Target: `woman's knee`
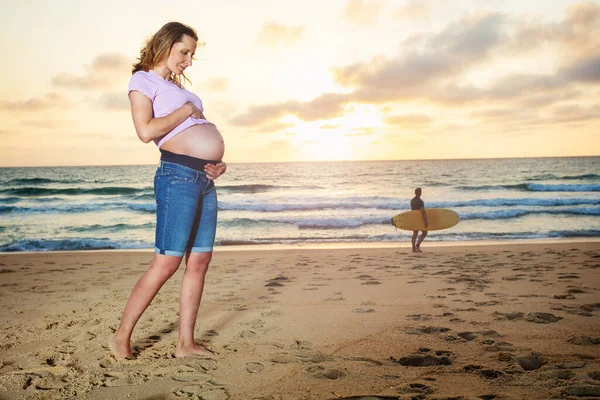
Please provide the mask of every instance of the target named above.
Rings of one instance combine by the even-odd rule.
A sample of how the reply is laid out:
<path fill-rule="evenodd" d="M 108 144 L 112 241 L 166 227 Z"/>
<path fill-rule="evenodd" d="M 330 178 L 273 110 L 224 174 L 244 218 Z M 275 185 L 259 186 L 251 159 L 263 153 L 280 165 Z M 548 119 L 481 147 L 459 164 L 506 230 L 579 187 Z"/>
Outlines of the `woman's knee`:
<path fill-rule="evenodd" d="M 156 273 L 161 275 L 167 278 L 171 277 L 178 269 L 181 263 L 182 257 L 167 256 L 158 254 L 156 254 L 152 262 L 151 267 Z"/>
<path fill-rule="evenodd" d="M 205 252 L 203 253 L 191 253 L 188 257 L 186 261 L 186 270 L 189 270 L 191 272 L 202 273 L 206 273 L 208 269 L 209 264 L 212 258 L 212 252 Z"/>

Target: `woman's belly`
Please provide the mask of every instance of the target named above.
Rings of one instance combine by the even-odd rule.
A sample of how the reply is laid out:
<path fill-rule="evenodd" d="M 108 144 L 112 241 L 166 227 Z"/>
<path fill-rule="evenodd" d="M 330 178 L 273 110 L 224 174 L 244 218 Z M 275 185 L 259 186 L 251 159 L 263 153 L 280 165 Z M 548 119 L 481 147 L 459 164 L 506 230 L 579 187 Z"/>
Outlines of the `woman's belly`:
<path fill-rule="evenodd" d="M 178 154 L 183 154 L 197 158 L 208 160 L 222 160 L 224 153 L 224 141 L 218 129 L 212 124 L 198 124 L 190 127 L 181 132 L 161 146 L 161 148 L 170 152 Z"/>

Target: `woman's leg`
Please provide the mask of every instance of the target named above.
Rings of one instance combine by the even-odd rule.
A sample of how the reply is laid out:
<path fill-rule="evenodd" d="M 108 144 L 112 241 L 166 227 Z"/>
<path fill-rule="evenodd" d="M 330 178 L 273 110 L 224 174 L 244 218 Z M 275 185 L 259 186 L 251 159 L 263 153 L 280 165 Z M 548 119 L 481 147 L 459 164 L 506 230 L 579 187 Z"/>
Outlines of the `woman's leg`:
<path fill-rule="evenodd" d="M 150 267 L 140 278 L 133 289 L 124 310 L 119 327 L 109 342 L 110 349 L 117 360 L 129 359 L 133 358 L 130 342 L 133 330 L 139 319 L 163 285 L 177 270 L 181 262 L 182 257 L 170 256 L 155 254 Z"/>
<path fill-rule="evenodd" d="M 186 269 L 182 281 L 180 299 L 180 326 L 179 337 L 175 357 L 196 356 L 210 356 L 212 353 L 205 349 L 196 345 L 194 341 L 194 335 L 195 325 L 204 287 L 206 274 L 211 260 L 216 231 L 217 215 L 217 195 L 213 182 L 208 182 L 202 193 L 202 199 L 195 227 L 194 234 L 190 237 L 191 249 L 186 255 Z"/>
<path fill-rule="evenodd" d="M 209 264 L 212 257 L 212 252 L 205 252 L 201 253 L 188 253 L 186 260 L 186 267 L 182 281 L 180 299 L 180 316 L 179 337 L 175 354 L 176 357 L 197 356 L 209 356 L 213 354 L 205 349 L 195 344 L 194 333 L 196 321 L 204 287 L 205 279 Z"/>

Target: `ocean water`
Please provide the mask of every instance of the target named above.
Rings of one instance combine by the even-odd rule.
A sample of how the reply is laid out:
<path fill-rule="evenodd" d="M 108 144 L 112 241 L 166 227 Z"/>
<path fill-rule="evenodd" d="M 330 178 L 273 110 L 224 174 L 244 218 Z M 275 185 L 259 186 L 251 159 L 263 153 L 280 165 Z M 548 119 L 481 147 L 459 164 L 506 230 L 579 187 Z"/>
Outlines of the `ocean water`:
<path fill-rule="evenodd" d="M 370 242 L 377 243 L 408 241 L 412 233 L 395 229 L 390 223 L 391 217 L 408 209 L 416 187 L 421 187 L 426 208 L 440 207 L 454 209 L 462 220 L 452 229 L 430 232 L 427 241 L 481 241 L 562 238 L 600 238 L 600 157 L 569 158 L 335 162 L 305 163 L 229 163 L 227 173 L 216 181 L 219 201 L 219 214 L 216 245 L 336 243 Z M 0 169 L 0 252 L 102 249 L 130 249 L 153 248 L 155 211 L 152 188 L 155 166 L 138 166 L 7 168 Z"/>

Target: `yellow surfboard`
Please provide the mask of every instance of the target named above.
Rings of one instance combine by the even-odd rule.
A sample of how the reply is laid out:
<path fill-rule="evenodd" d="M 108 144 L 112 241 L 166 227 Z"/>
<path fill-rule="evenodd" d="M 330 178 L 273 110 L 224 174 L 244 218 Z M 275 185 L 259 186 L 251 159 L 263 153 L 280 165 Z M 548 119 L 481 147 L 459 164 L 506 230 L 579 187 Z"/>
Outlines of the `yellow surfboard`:
<path fill-rule="evenodd" d="M 448 209 L 436 208 L 425 209 L 429 226 L 425 228 L 422 214 L 420 210 L 407 211 L 397 215 L 392 218 L 392 225 L 400 229 L 415 231 L 430 231 L 450 228 L 458 223 L 460 219 L 459 215 L 454 211 Z"/>

